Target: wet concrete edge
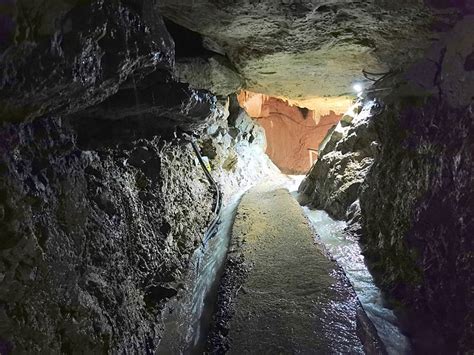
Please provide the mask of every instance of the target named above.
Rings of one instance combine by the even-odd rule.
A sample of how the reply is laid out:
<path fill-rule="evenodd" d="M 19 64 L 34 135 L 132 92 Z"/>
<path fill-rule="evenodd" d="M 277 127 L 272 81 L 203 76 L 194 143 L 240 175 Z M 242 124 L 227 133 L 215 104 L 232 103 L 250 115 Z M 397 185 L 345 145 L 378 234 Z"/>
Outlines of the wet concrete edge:
<path fill-rule="evenodd" d="M 224 354 L 231 348 L 232 340 L 228 335 L 230 330 L 230 324 L 235 312 L 235 305 L 239 292 L 245 292 L 243 286 L 251 267 L 245 263 L 245 259 L 241 247 L 243 241 L 232 234 L 222 276 L 219 283 L 217 301 L 207 337 L 205 354 Z M 371 355 L 386 355 L 387 351 L 377 332 L 375 327 L 367 315 L 359 300 L 359 305 L 356 316 L 357 326 L 357 334 L 363 345 L 366 354 Z M 351 288 L 353 293 L 356 294 L 348 278 L 343 269 L 331 255 L 322 242 L 314 242 L 326 256 L 329 259 L 337 266 L 338 276 L 344 278 L 347 283 Z M 315 235 L 318 235 L 306 215 L 304 215 Z"/>

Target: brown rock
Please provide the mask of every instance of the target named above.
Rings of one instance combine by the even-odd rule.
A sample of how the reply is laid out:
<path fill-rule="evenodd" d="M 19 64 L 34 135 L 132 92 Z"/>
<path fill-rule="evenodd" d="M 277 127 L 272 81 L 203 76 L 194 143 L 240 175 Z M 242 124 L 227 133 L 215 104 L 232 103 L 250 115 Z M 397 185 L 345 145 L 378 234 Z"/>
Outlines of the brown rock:
<path fill-rule="evenodd" d="M 259 124 L 265 129 L 267 141 L 267 153 L 275 164 L 286 174 L 305 174 L 317 159 L 318 155 L 318 147 L 323 140 L 330 128 L 338 123 L 342 115 L 331 110 L 327 115 L 319 116 L 316 111 L 289 105 L 286 101 L 265 95 L 246 92 L 242 92 L 239 96 L 239 102 L 251 117 L 258 119 Z"/>

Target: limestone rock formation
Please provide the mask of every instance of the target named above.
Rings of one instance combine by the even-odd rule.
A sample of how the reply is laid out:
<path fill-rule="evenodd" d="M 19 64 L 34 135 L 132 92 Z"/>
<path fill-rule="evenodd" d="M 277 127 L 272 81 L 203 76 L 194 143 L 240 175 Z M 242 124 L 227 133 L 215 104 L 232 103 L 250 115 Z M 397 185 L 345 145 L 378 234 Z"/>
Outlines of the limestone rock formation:
<path fill-rule="evenodd" d="M 8 125 L 2 128 L 1 220 L 0 263 L 1 286 L 0 297 L 2 303 L 0 329 L 2 341 L 10 343 L 18 352 L 66 352 L 78 349 L 91 352 L 104 351 L 139 351 L 156 347 L 161 326 L 156 321 L 163 300 L 175 294 L 189 257 L 208 222 L 213 198 L 203 172 L 196 168 L 189 146 L 166 143 L 159 139 L 131 141 L 114 149 L 84 150 L 77 145 L 74 131 L 55 117 L 20 126 Z M 193 180 L 182 179 L 183 174 L 195 176 Z M 189 207 L 183 208 L 176 205 L 177 200 Z M 198 197 L 201 203 L 198 207 L 193 203 Z"/>
<path fill-rule="evenodd" d="M 345 116 L 304 185 L 314 204 L 325 208 L 338 218 L 348 217 L 362 225 L 365 251 L 380 284 L 404 306 L 417 351 L 472 352 L 472 249 L 472 200 L 473 45 L 473 1 L 433 0 L 313 1 L 297 1 L 203 0 L 199 1 L 91 0 L 10 0 L 0 7 L 0 352 L 27 353 L 70 353 L 79 348 L 84 353 L 155 353 L 162 333 L 161 311 L 170 298 L 181 292 L 190 256 L 213 215 L 214 195 L 206 176 L 196 161 L 188 140 L 193 134 L 208 158 L 213 176 L 230 192 L 253 183 L 275 167 L 263 156 L 264 132 L 233 102 L 226 108 L 225 96 L 241 87 L 291 100 L 291 104 L 319 102 L 327 95 L 346 95 L 364 68 L 379 73 L 398 68 L 403 72 L 378 82 L 365 107 L 373 106 L 373 98 L 384 105 L 373 108 L 373 119 L 367 122 Z M 404 69 L 433 41 L 433 49 L 409 71 Z M 458 22 L 449 37 L 439 39 Z M 441 18 L 430 5 L 443 9 Z"/>
<path fill-rule="evenodd" d="M 189 260 L 213 216 L 214 195 L 209 183 L 182 131 L 202 133 L 203 139 L 219 139 L 204 131 L 207 126 L 227 120 L 227 110 L 210 92 L 196 89 L 175 79 L 175 44 L 158 12 L 150 8 L 151 2 L 99 1 L 84 2 L 60 1 L 42 8 L 23 1 L 12 4 L 12 35 L 1 39 L 0 79 L 0 352 L 29 353 L 69 353 L 79 350 L 86 353 L 154 353 L 162 335 L 161 312 L 165 303 L 179 292 L 186 275 Z M 240 135 L 238 143 L 251 148 L 251 134 L 240 127 L 229 127 L 226 123 L 220 134 L 227 137 L 230 133 Z M 238 141 L 231 140 L 226 147 L 231 152 Z M 233 159 L 238 160 L 241 152 L 235 149 Z M 215 169 L 222 169 L 220 160 Z"/>
<path fill-rule="evenodd" d="M 205 58 L 190 58 L 180 59 L 176 64 L 176 74 L 179 80 L 185 83 L 189 83 L 194 88 L 208 90 L 217 95 L 225 97 L 239 91 L 243 84 L 242 78 L 233 70 L 225 57 L 213 55 L 213 57 Z"/>
<path fill-rule="evenodd" d="M 473 111 L 474 73 L 471 58 L 473 54 L 474 16 L 466 16 L 458 24 L 427 52 L 426 57 L 415 64 L 402 74 L 384 77 L 366 96 L 366 105 L 373 106 L 374 100 L 380 104 L 369 120 L 369 124 L 357 131 L 358 117 L 345 117 L 328 142 L 321 156 L 300 189 L 310 196 L 309 203 L 316 207 L 326 209 L 336 217 L 349 219 L 352 224 L 348 231 L 360 234 L 365 254 L 378 282 L 395 300 L 407 331 L 411 335 L 415 351 L 426 353 L 469 352 L 474 348 L 472 327 L 474 314 L 471 306 L 473 283 L 472 275 L 473 263 L 471 254 L 474 247 L 469 226 L 472 225 L 474 213 L 472 201 L 474 184 L 472 171 L 474 146 L 473 135 Z M 365 158 L 368 164 L 362 170 L 360 165 Z M 358 162 L 358 169 L 354 170 L 354 159 Z"/>
<path fill-rule="evenodd" d="M 17 3 L 16 31 L 26 31 L 30 36 L 8 47 L 1 56 L 0 71 L 2 78 L 0 82 L 1 119 L 11 121 L 29 119 L 50 113 L 59 114 L 76 112 L 97 103 L 117 92 L 120 86 L 131 86 L 157 69 L 170 70 L 174 60 L 174 50 L 172 40 L 165 28 L 162 19 L 156 12 L 148 11 L 146 4 L 137 11 L 116 0 L 105 4 L 99 1 L 93 1 L 86 5 L 75 6 L 67 13 L 49 13 L 48 7 L 19 11 L 27 7 L 25 0 Z M 44 26 L 42 19 L 47 20 L 50 28 L 49 33 L 33 36 L 34 30 L 30 27 Z"/>
<path fill-rule="evenodd" d="M 387 0 L 364 1 L 334 1 L 323 3 L 319 1 L 284 1 L 280 2 L 239 0 L 235 1 L 211 1 L 207 0 L 186 2 L 171 0 L 162 0 L 157 5 L 165 16 L 177 23 L 203 35 L 207 47 L 225 54 L 245 79 L 247 90 L 275 96 L 282 96 L 294 99 L 328 95 L 337 96 L 351 93 L 351 83 L 362 79 L 361 70 L 365 69 L 374 72 L 384 72 L 391 68 L 397 68 L 417 57 L 430 39 L 436 38 L 429 25 L 436 20 L 429 9 L 416 0 L 405 0 L 396 4 Z"/>
<path fill-rule="evenodd" d="M 474 16 L 467 16 L 430 52 L 426 59 L 414 66 L 406 75 L 407 81 L 383 99 L 387 106 L 382 115 L 374 121 L 380 146 L 380 150 L 368 175 L 360 197 L 366 254 L 381 283 L 412 312 L 407 323 L 414 337 L 414 346 L 426 352 L 470 352 L 474 347 L 472 292 L 474 285 L 472 276 L 474 242 L 470 228 L 474 217 L 474 188 L 473 167 L 474 138 L 473 114 L 474 70 L 469 64 L 474 52 Z M 388 79 L 379 85 L 394 85 Z M 420 77 L 420 68 L 424 69 L 424 75 Z"/>
<path fill-rule="evenodd" d="M 249 117 L 239 105 L 236 95 L 231 95 L 229 102 L 229 111 L 227 120 L 218 120 L 207 128 L 206 133 L 200 140 L 203 154 L 210 159 L 211 173 L 220 184 L 225 199 L 256 184 L 265 177 L 271 177 L 279 173 L 279 170 L 265 153 L 266 145 L 266 136 L 265 131 L 256 121 Z"/>
<path fill-rule="evenodd" d="M 267 140 L 266 152 L 283 173 L 292 174 L 306 174 L 318 156 L 318 148 L 329 130 L 338 123 L 342 115 L 331 110 L 326 115 L 318 116 L 316 111 L 290 105 L 286 101 L 260 94 L 242 92 L 239 96 L 239 104 L 264 128 Z"/>
<path fill-rule="evenodd" d="M 344 115 L 343 119 L 320 145 L 321 155 L 311 169 L 299 189 L 303 196 L 301 200 L 304 204 L 308 203 L 311 207 L 325 210 L 337 219 L 345 219 L 349 206 L 355 202 L 359 195 L 360 187 L 373 161 L 373 156 L 377 147 L 370 117 L 377 108 L 373 102 L 364 103 L 359 102 Z"/>

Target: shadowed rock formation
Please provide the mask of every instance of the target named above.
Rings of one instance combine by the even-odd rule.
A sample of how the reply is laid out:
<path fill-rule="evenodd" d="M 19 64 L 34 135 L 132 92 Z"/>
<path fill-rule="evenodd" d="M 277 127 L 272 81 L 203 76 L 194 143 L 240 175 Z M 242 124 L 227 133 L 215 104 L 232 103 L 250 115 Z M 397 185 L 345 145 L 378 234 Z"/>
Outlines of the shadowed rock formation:
<path fill-rule="evenodd" d="M 339 219 L 349 218 L 354 224 L 349 230 L 360 235 L 366 256 L 378 282 L 395 300 L 416 351 L 427 353 L 468 352 L 473 349 L 472 271 L 473 267 L 472 252 L 474 248 L 470 230 L 473 220 L 473 157 L 473 106 L 474 79 L 470 61 L 474 49 L 473 42 L 474 16 L 466 16 L 427 53 L 425 58 L 411 67 L 403 74 L 387 77 L 376 84 L 373 91 L 368 93 L 363 109 L 373 107 L 375 98 L 379 104 L 364 126 L 344 132 L 342 126 L 333 133 L 320 159 L 314 167 L 301 187 L 302 191 L 311 196 L 309 203 L 318 208 L 324 208 Z M 368 155 L 368 165 L 363 169 L 353 163 Z M 356 126 L 362 111 L 352 122 Z M 350 141 L 362 143 L 348 145 Z M 360 205 L 354 202 L 360 197 Z"/>
<path fill-rule="evenodd" d="M 472 288 L 473 144 L 473 22 L 471 0 L 333 1 L 237 1 L 53 0 L 7 0 L 0 7 L 0 352 L 22 353 L 156 353 L 163 331 L 162 312 L 169 299 L 182 293 L 190 258 L 213 215 L 214 193 L 188 142 L 195 139 L 209 160 L 212 173 L 226 194 L 251 184 L 274 168 L 262 154 L 264 131 L 237 106 L 234 97 L 228 107 L 227 95 L 243 88 L 287 99 L 293 104 L 328 98 L 324 95 L 346 95 L 353 81 L 377 81 L 365 97 L 364 108 L 377 104 L 366 123 L 345 117 L 333 134 L 305 186 L 314 206 L 322 206 L 339 218 L 346 216 L 361 224 L 361 240 L 377 279 L 402 309 L 417 351 L 433 353 L 473 352 Z M 294 114 L 307 125 L 311 111 L 279 106 L 277 117 Z M 291 169 L 301 157 L 294 152 L 281 163 Z M 276 142 L 269 133 L 270 147 L 276 153 L 288 143 Z M 363 78 L 362 68 L 375 72 L 370 79 Z M 280 126 L 276 139 L 281 140 L 288 131 Z M 306 141 L 295 146 L 307 150 Z"/>
<path fill-rule="evenodd" d="M 121 1 L 53 2 L 44 8 L 23 1 L 13 4 L 12 36 L 2 39 L 2 46 L 9 46 L 0 56 L 0 352 L 105 353 L 152 353 L 156 351 L 163 329 L 161 313 L 166 302 L 180 291 L 188 269 L 189 260 L 211 220 L 214 201 L 213 191 L 187 140 L 178 137 L 180 131 L 202 132 L 202 140 L 218 138 L 204 131 L 207 125 L 227 120 L 228 112 L 224 104 L 208 91 L 193 89 L 174 78 L 174 43 L 158 12 L 149 7 L 150 3 Z M 235 126 L 239 144 L 252 147 L 244 127 Z M 226 135 L 231 128 L 224 124 L 220 135 Z M 225 179 L 232 169 L 227 169 L 217 177 Z M 232 141 L 226 147 L 230 152 L 238 140 Z M 259 131 L 254 130 L 255 142 L 260 140 Z M 214 168 L 219 170 L 224 162 L 217 161 Z M 238 150 L 232 159 L 240 159 Z"/>
<path fill-rule="evenodd" d="M 472 305 L 474 281 L 472 277 L 474 244 L 471 228 L 474 218 L 474 187 L 473 168 L 474 136 L 473 113 L 474 71 L 467 65 L 474 50 L 474 16 L 467 16 L 431 51 L 425 60 L 417 64 L 406 74 L 408 84 L 402 82 L 401 87 L 383 98 L 387 106 L 382 114 L 374 120 L 380 148 L 360 195 L 364 232 L 362 240 L 366 248 L 366 253 L 381 283 L 409 310 L 407 325 L 415 337 L 414 344 L 419 350 L 426 346 L 430 352 L 472 351 L 474 315 Z M 394 85 L 387 80 L 379 85 Z M 424 68 L 424 76 L 420 77 L 420 68 Z"/>
<path fill-rule="evenodd" d="M 343 116 L 341 121 L 329 134 L 319 147 L 321 155 L 317 161 L 312 167 L 299 189 L 302 194 L 302 200 L 304 204 L 308 203 L 311 207 L 325 210 L 336 219 L 345 219 L 348 207 L 358 199 L 360 187 L 373 161 L 373 157 L 377 148 L 373 126 L 370 119 L 372 110 L 376 111 L 377 107 L 372 103 L 367 103 L 363 108 L 359 102 Z"/>

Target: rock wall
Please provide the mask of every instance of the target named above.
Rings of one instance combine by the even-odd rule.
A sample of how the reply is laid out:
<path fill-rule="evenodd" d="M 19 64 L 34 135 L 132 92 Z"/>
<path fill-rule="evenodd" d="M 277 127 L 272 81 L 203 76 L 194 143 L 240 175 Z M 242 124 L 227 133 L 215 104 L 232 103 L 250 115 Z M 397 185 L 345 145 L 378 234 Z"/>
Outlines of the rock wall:
<path fill-rule="evenodd" d="M 376 138 L 372 122 L 370 118 L 377 109 L 377 105 L 372 102 L 366 102 L 358 101 L 343 117 L 339 124 L 329 132 L 328 136 L 322 141 L 319 147 L 321 155 L 309 172 L 299 187 L 300 196 L 302 204 L 308 204 L 313 208 L 326 210 L 333 217 L 340 220 L 345 219 L 348 208 L 358 199 L 360 188 L 371 165 L 377 148 Z"/>
<path fill-rule="evenodd" d="M 409 310 L 407 325 L 415 337 L 415 348 L 427 352 L 455 352 L 468 353 L 474 350 L 474 333 L 472 327 L 474 316 L 472 305 L 474 282 L 472 276 L 474 243 L 470 229 L 474 219 L 473 138 L 473 114 L 474 70 L 470 64 L 474 51 L 474 16 L 466 16 L 429 54 L 425 60 L 412 68 L 406 75 L 410 81 L 385 99 L 387 107 L 375 124 L 381 149 L 367 177 L 360 201 L 365 232 L 363 240 L 368 258 L 382 285 Z"/>
<path fill-rule="evenodd" d="M 0 40 L 0 277 L 0 352 L 70 352 L 78 347 L 87 352 L 155 352 L 161 333 L 160 309 L 180 288 L 188 259 L 212 215 L 214 201 L 211 189 L 181 132 L 198 134 L 216 177 L 237 189 L 246 169 L 256 169 L 255 179 L 271 166 L 262 156 L 263 132 L 240 111 L 228 118 L 223 103 L 206 88 L 223 97 L 241 86 L 299 101 L 323 95 L 346 95 L 351 81 L 360 78 L 361 68 L 376 71 L 403 67 L 426 47 L 473 8 L 468 1 L 457 2 L 461 11 L 444 10 L 442 19 L 419 1 L 407 0 L 395 7 L 390 1 L 276 4 L 250 1 L 209 1 L 191 2 L 123 0 L 100 1 L 54 0 L 42 2 L 19 0 L 2 5 Z M 380 283 L 408 308 L 412 320 L 433 313 L 423 324 L 433 344 L 428 350 L 472 350 L 472 277 L 472 239 L 468 233 L 472 218 L 472 19 L 466 16 L 451 37 L 438 42 L 425 60 L 408 73 L 408 81 L 417 85 L 403 86 L 404 80 L 379 82 L 381 90 L 396 85 L 393 96 L 380 95 L 388 109 L 375 116 L 375 131 L 380 144 L 372 168 L 361 189 L 359 172 L 365 171 L 366 140 L 354 124 L 337 146 L 347 159 L 339 168 L 337 158 L 328 165 L 328 175 L 348 197 L 324 197 L 340 217 L 358 189 L 366 250 Z M 159 9 L 183 28 L 173 28 L 171 37 Z M 343 166 L 350 167 L 356 182 L 345 188 Z M 432 1 L 439 8 L 449 7 L 452 1 Z M 344 151 L 364 151 L 362 155 L 345 156 Z M 197 32 L 182 35 L 184 26 Z M 418 325 L 412 331 L 421 339 Z"/>
<path fill-rule="evenodd" d="M 331 110 L 328 114 L 320 117 L 315 111 L 290 105 L 284 100 L 259 94 L 251 94 L 243 92 L 239 96 L 239 103 L 258 123 L 265 131 L 267 142 L 266 152 L 272 160 L 284 174 L 304 174 L 311 168 L 312 164 L 318 157 L 318 147 L 331 128 L 338 123 L 342 115 L 338 114 Z"/>
<path fill-rule="evenodd" d="M 251 147 L 263 139 L 255 130 L 227 124 L 228 108 L 211 93 L 175 79 L 175 44 L 158 12 L 147 2 L 109 1 L 76 2 L 59 0 L 43 7 L 22 0 L 11 4 L 11 34 L 1 37 L 0 79 L 0 353 L 70 353 L 79 350 L 88 353 L 155 353 L 162 333 L 161 312 L 165 303 L 180 291 L 187 271 L 189 259 L 213 217 L 214 193 L 183 132 L 196 134 L 216 145 L 231 132 L 236 137 L 222 149 L 233 153 L 233 159 L 238 161 L 241 156 L 240 146 Z M 215 162 L 215 171 L 227 170 L 233 175 L 232 159 Z M 221 125 L 220 136 L 213 135 L 205 127 Z"/>
<path fill-rule="evenodd" d="M 74 131 L 59 118 L 42 118 L 28 124 L 3 126 L 0 132 L 2 137 L 1 164 L 1 212 L 0 272 L 1 280 L 0 337 L 17 352 L 71 352 L 78 349 L 88 352 L 133 352 L 152 351 L 156 348 L 160 332 L 160 310 L 164 301 L 176 293 L 190 255 L 198 243 L 211 215 L 213 196 L 203 172 L 195 164 L 191 148 L 183 142 L 165 142 L 159 139 L 131 141 L 114 149 L 88 150 L 78 146 Z"/>
<path fill-rule="evenodd" d="M 432 38 L 437 38 L 437 32 L 433 33 L 431 25 L 446 26 L 450 21 L 441 20 L 422 2 L 415 0 L 404 0 L 399 6 L 388 0 L 377 0 L 369 2 L 354 0 L 337 0 L 323 3 L 319 1 L 281 1 L 273 2 L 244 0 L 224 1 L 203 0 L 187 2 L 171 0 L 162 0 L 157 5 L 165 16 L 179 24 L 203 35 L 205 46 L 226 55 L 245 80 L 245 87 L 250 91 L 296 99 L 319 96 L 337 96 L 350 94 L 353 81 L 362 80 L 361 69 L 366 69 L 373 72 L 383 72 L 390 68 L 398 68 L 417 57 Z"/>
<path fill-rule="evenodd" d="M 202 152 L 209 160 L 213 177 L 219 184 L 224 195 L 224 200 L 238 192 L 242 192 L 255 185 L 261 180 L 266 178 L 270 179 L 281 174 L 279 170 L 265 153 L 267 143 L 265 130 L 240 107 L 236 95 L 231 95 L 229 102 L 229 114 L 227 120 L 219 120 L 207 128 L 204 136 L 200 141 Z"/>
<path fill-rule="evenodd" d="M 472 297 L 473 241 L 469 227 L 473 221 L 473 162 L 474 142 L 472 138 L 474 77 L 472 67 L 474 17 L 466 16 L 448 33 L 426 53 L 425 58 L 398 75 L 389 75 L 375 85 L 374 90 L 367 95 L 363 110 L 370 105 L 373 111 L 365 128 L 336 129 L 318 161 L 300 188 L 312 197 L 307 201 L 315 207 L 326 209 L 338 218 L 346 218 L 353 222 L 350 231 L 359 233 L 367 260 L 378 282 L 392 297 L 406 330 L 411 337 L 415 351 L 422 353 L 470 353 L 474 348 Z M 365 156 L 373 162 L 365 168 L 354 170 L 354 160 Z M 362 143 L 348 145 L 349 141 Z M 378 105 L 374 110 L 374 99 Z"/>

